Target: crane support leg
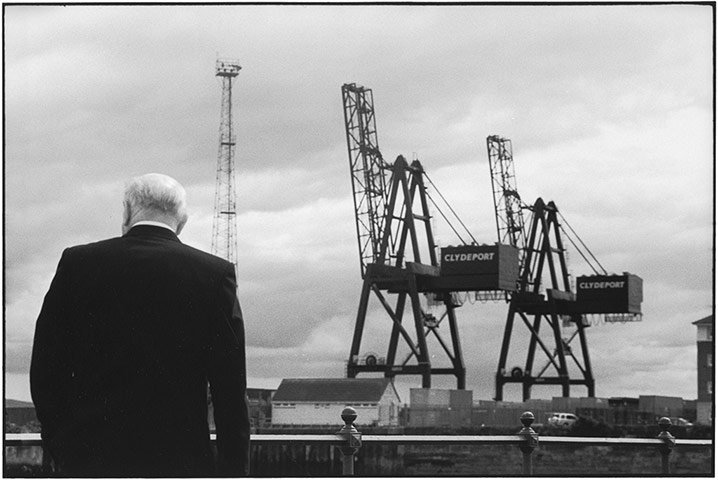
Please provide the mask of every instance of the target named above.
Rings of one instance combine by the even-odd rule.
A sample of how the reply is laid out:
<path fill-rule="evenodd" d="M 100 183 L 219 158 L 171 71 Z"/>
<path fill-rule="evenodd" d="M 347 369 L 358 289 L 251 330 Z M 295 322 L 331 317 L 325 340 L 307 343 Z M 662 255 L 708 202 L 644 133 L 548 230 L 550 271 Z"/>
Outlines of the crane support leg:
<path fill-rule="evenodd" d="M 411 300 L 417 337 L 418 342 L 419 354 L 417 359 L 422 378 L 422 388 L 431 388 L 431 365 L 429 359 L 427 342 L 424 333 L 424 322 L 416 281 L 416 275 L 408 275 L 409 287 L 409 293 Z"/>
<path fill-rule="evenodd" d="M 577 327 L 577 331 L 583 355 L 584 369 L 584 377 L 587 389 L 587 397 L 595 397 L 595 381 L 592 370 L 589 352 L 587 344 L 585 329 L 586 328 L 579 315 L 575 320 Z"/>
<path fill-rule="evenodd" d="M 514 320 L 514 316 L 516 312 L 513 302 L 509 305 L 509 310 L 505 327 L 500 354 L 499 363 L 496 375 L 496 389 L 494 401 L 503 401 L 503 388 L 505 381 L 507 361 Z"/>
<path fill-rule="evenodd" d="M 463 354 L 460 342 L 459 333 L 455 311 L 455 307 L 452 302 L 450 295 L 446 294 L 444 300 L 447 310 L 450 331 L 452 339 L 452 344 L 454 352 L 453 362 L 457 380 L 457 389 L 462 390 L 466 388 L 466 368 L 464 364 Z"/>
<path fill-rule="evenodd" d="M 359 360 L 359 354 L 364 326 L 371 289 L 371 283 L 368 277 L 363 281 L 359 307 L 356 320 L 354 334 L 351 347 L 350 356 L 347 365 L 347 378 L 355 378 L 357 373 L 357 367 Z"/>
<path fill-rule="evenodd" d="M 387 365 L 391 366 L 395 363 L 402 318 L 407 295 L 404 293 L 398 294 L 396 310 L 396 318 L 393 324 L 387 355 Z M 393 377 L 394 375 L 391 369 L 387 369 L 384 376 Z"/>
<path fill-rule="evenodd" d="M 531 379 L 533 370 L 536 348 L 537 344 L 540 340 L 539 333 L 542 316 L 540 315 L 535 315 L 534 320 L 531 338 L 530 338 L 525 370 L 522 395 L 523 400 L 525 401 L 529 399 L 531 394 L 531 385 L 532 387 Z"/>

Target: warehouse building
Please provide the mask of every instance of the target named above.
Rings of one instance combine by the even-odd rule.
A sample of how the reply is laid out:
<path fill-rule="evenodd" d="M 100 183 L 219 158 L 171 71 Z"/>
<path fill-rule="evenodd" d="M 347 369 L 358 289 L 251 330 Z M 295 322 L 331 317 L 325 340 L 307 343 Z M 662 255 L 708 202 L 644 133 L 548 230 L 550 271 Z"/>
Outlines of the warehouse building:
<path fill-rule="evenodd" d="M 272 425 L 321 425 L 341 423 L 341 412 L 348 405 L 357 411 L 356 425 L 398 426 L 399 422 L 400 399 L 391 381 L 386 378 L 342 378 L 328 379 L 317 378 L 313 379 L 283 379 L 272 399 Z"/>

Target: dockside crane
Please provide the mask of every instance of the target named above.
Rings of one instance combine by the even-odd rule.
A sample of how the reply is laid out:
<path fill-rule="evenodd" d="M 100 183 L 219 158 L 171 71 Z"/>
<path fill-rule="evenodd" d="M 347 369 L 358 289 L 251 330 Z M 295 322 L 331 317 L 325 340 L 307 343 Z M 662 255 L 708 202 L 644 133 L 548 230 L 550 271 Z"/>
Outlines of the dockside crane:
<path fill-rule="evenodd" d="M 480 245 L 468 234 L 472 241 L 464 240 L 462 245 L 441 249 L 442 262 L 438 259 L 429 204 L 438 207 L 438 203 L 427 194 L 429 180 L 420 162 L 416 159 L 409 163 L 400 154 L 391 165 L 383 159 L 378 143 L 372 90 L 350 82 L 342 86 L 345 126 L 353 193 L 361 271 L 363 282 L 347 368 L 347 377 L 354 378 L 360 373 L 373 372 L 392 378 L 398 375 L 421 375 L 423 388 L 430 388 L 433 375 L 455 375 L 458 390 L 466 387 L 466 374 L 455 309 L 461 305 L 456 301 L 455 292 L 515 289 L 518 265 L 516 248 L 508 245 Z M 362 354 L 361 348 L 371 296 L 376 298 L 391 322 L 387 348 L 384 356 L 369 352 Z M 431 355 L 428 338 L 435 338 L 440 347 L 439 355 Z M 449 338 L 445 339 L 438 330 L 443 321 L 448 323 Z M 439 366 L 442 351 L 449 361 Z M 407 353 L 403 360 L 399 357 L 401 345 Z M 405 313 L 411 319 L 404 323 Z"/>
<path fill-rule="evenodd" d="M 499 241 L 504 241 L 519 249 L 519 276 L 516 290 L 507 293 L 509 307 L 495 380 L 495 401 L 503 400 L 503 388 L 506 383 L 521 383 L 523 400 L 530 399 L 533 385 L 559 385 L 563 396 L 569 397 L 571 385 L 585 385 L 589 397 L 595 397 L 595 381 L 592 370 L 586 335 L 587 314 L 609 314 L 630 319 L 640 318 L 640 307 L 642 300 L 642 281 L 640 277 L 625 272 L 621 275 L 609 275 L 579 238 L 575 240 L 568 235 L 561 222 L 566 223 L 554 202 L 545 202 L 539 197 L 531 207 L 522 201 L 516 186 L 511 140 L 494 135 L 487 138 L 487 145 Z M 564 238 L 568 239 L 592 268 L 593 275 L 576 278 L 576 293 L 572 287 L 567 262 Z M 517 323 L 525 325 L 528 335 L 524 366 L 508 367 L 508 357 L 512 339 L 522 333 L 514 329 Z M 544 352 L 546 364 L 536 369 L 536 351 Z M 575 329 L 569 338 L 565 336 L 561 325 L 568 325 Z M 524 224 L 523 214 L 526 210 L 531 213 L 529 224 Z M 578 350 L 570 345 L 578 338 Z"/>

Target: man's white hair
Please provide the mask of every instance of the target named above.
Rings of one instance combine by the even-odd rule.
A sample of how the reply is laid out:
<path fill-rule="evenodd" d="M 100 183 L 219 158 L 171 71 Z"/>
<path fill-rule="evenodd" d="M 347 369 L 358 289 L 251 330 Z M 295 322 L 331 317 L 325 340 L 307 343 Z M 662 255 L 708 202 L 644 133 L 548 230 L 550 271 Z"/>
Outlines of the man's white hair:
<path fill-rule="evenodd" d="M 124 202 L 131 207 L 133 212 L 154 213 L 175 218 L 179 221 L 186 221 L 186 193 L 181 184 L 174 179 L 166 175 L 154 173 L 150 173 L 132 179 L 126 187 L 124 195 Z"/>

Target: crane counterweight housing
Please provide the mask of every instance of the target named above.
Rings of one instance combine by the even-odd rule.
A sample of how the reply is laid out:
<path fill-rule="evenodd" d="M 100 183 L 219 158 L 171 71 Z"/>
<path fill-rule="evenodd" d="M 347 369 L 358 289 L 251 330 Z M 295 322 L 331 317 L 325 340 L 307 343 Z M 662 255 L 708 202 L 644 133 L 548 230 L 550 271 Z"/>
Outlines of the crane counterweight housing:
<path fill-rule="evenodd" d="M 441 249 L 441 276 L 445 278 L 454 277 L 454 291 L 464 290 L 469 291 L 494 290 L 516 291 L 519 272 L 518 250 L 515 246 L 501 244 L 492 245 L 466 245 L 445 247 Z"/>
<path fill-rule="evenodd" d="M 625 273 L 621 275 L 597 275 L 576 277 L 576 302 L 581 305 L 581 310 L 585 313 L 625 313 L 640 314 L 643 297 L 642 279 L 636 275 Z"/>

